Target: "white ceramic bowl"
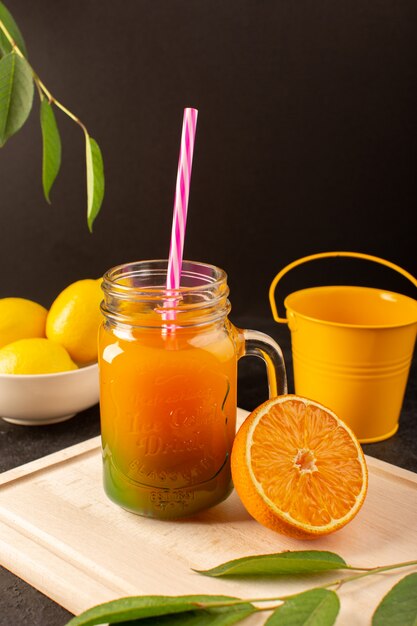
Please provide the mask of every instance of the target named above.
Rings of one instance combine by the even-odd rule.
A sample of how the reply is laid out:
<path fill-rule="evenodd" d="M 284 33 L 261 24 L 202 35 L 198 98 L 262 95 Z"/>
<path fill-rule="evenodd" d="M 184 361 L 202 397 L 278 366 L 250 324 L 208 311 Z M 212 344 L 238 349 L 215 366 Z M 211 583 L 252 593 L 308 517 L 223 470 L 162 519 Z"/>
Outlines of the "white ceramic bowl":
<path fill-rule="evenodd" d="M 77 413 L 90 407 L 97 403 L 99 399 L 99 388 L 98 365 L 97 363 L 75 370 L 51 374 L 27 375 L 0 374 L 0 415 L 5 421 L 22 425 L 42 425 L 55 423 L 67 420 Z"/>

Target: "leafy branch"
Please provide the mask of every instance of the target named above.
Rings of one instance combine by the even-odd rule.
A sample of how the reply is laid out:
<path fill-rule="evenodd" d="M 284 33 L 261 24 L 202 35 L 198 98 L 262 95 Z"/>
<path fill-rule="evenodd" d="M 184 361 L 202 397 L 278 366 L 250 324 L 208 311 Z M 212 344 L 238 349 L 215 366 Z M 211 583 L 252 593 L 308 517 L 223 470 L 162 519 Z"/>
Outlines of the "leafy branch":
<path fill-rule="evenodd" d="M 87 192 L 87 221 L 90 232 L 101 207 L 104 196 L 104 171 L 102 155 L 97 142 L 90 136 L 86 126 L 80 119 L 58 100 L 51 93 L 30 64 L 24 39 L 13 17 L 4 4 L 0 1 L 0 147 L 25 124 L 32 108 L 34 89 L 36 85 L 40 100 L 40 120 L 42 136 L 42 182 L 45 199 L 50 203 L 50 192 L 61 168 L 61 141 L 53 107 L 58 108 L 80 127 L 84 134 L 85 141 Z"/>
<path fill-rule="evenodd" d="M 69 621 L 67 626 L 93 626 L 106 623 L 122 626 L 227 626 L 241 621 L 253 613 L 270 612 L 263 626 L 331 626 L 335 623 L 340 607 L 340 600 L 337 592 L 342 585 L 361 578 L 407 567 L 417 566 L 417 560 L 370 568 L 349 566 L 338 554 L 325 551 L 295 551 L 275 554 L 245 557 L 224 563 L 212 569 L 196 572 L 207 576 L 274 577 L 305 575 L 313 575 L 338 570 L 347 570 L 360 572 L 292 595 L 262 598 L 244 599 L 228 596 L 201 595 L 179 596 L 134 596 L 111 601 L 94 607 Z M 417 623 L 417 573 L 411 573 L 398 582 L 381 601 L 373 615 L 372 626 L 412 626 Z"/>

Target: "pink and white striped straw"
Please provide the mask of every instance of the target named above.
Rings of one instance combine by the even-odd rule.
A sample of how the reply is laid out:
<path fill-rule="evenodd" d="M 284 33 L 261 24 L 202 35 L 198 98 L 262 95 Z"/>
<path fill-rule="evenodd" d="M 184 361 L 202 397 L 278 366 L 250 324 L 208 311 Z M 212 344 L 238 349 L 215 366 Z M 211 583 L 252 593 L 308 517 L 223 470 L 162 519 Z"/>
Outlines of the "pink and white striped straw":
<path fill-rule="evenodd" d="M 167 273 L 167 291 L 179 289 L 180 285 L 187 215 L 195 137 L 198 111 L 193 108 L 186 108 L 184 112 L 178 168 L 175 195 L 171 237 L 169 257 Z M 172 319 L 171 314 L 168 318 Z"/>

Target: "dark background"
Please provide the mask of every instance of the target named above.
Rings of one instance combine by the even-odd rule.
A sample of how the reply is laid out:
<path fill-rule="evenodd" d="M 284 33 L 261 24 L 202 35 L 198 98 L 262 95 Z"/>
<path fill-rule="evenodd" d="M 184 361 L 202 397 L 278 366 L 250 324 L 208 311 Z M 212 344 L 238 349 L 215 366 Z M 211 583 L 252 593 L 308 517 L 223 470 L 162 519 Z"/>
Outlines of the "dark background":
<path fill-rule="evenodd" d="M 7 4 L 24 34 L 32 65 L 56 98 L 81 118 L 103 150 L 106 178 L 106 196 L 92 236 L 87 230 L 83 132 L 61 112 L 56 112 L 63 143 L 63 168 L 51 195 L 52 207 L 44 201 L 41 188 L 41 143 L 37 93 L 28 123 L 0 152 L 1 209 L 0 216 L 2 278 L 0 296 L 20 296 L 35 299 L 47 306 L 65 285 L 80 278 L 100 275 L 110 266 L 132 260 L 167 257 L 183 107 L 193 106 L 199 109 L 185 257 L 217 264 L 228 271 L 234 320 L 247 316 L 270 318 L 267 291 L 272 278 L 284 265 L 301 256 L 325 250 L 355 250 L 383 256 L 417 274 L 415 217 L 416 189 L 417 46 L 415 34 L 417 4 L 412 0 L 299 0 L 131 0 L 116 4 L 107 0 L 8 0 Z M 415 290 L 389 270 L 375 268 L 368 262 L 330 260 L 296 270 L 283 283 L 278 296 L 320 282 L 356 283 L 388 288 L 415 296 Z"/>

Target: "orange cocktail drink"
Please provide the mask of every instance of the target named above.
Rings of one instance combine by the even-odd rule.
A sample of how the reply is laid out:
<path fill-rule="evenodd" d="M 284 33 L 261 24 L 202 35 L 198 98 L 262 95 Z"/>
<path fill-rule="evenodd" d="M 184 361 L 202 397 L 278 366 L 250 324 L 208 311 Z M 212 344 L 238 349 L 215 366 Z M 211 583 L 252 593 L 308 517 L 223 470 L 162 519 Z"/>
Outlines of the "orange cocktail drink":
<path fill-rule="evenodd" d="M 254 332 L 260 346 L 263 336 L 252 331 L 238 331 L 227 318 L 230 307 L 225 273 L 217 267 L 184 261 L 181 289 L 166 296 L 166 261 L 151 261 L 120 266 L 106 273 L 103 283 L 104 295 L 103 311 L 105 316 L 99 335 L 99 346 L 101 422 L 105 490 L 111 499 L 128 510 L 152 517 L 171 518 L 190 515 L 218 503 L 231 492 L 230 455 L 235 432 L 236 410 L 237 361 L 250 343 L 244 333 Z"/>
<path fill-rule="evenodd" d="M 209 340 L 201 331 L 177 331 L 175 338 L 163 337 L 160 332 L 145 333 L 135 330 L 129 340 L 101 328 L 102 428 L 106 488 L 111 498 L 134 510 L 141 508 L 145 514 L 178 515 L 211 505 L 224 498 L 230 491 L 229 455 L 235 432 L 236 404 L 236 358 L 232 341 L 213 326 Z M 118 354 L 106 361 L 106 356 L 114 350 L 116 342 Z M 171 341 L 176 345 L 169 347 Z"/>

